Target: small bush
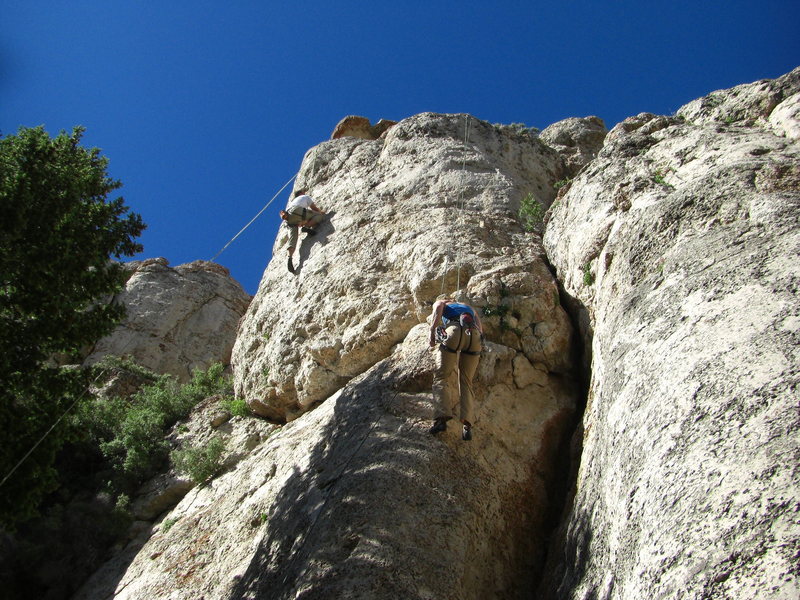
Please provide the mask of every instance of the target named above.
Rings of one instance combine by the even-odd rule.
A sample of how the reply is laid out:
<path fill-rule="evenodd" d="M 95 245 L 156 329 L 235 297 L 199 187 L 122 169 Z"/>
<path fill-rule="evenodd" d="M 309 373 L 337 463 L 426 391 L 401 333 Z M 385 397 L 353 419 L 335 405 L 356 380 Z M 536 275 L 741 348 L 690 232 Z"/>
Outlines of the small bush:
<path fill-rule="evenodd" d="M 213 437 L 205 447 L 196 447 L 176 450 L 171 453 L 171 457 L 178 471 L 189 476 L 195 483 L 202 484 L 218 473 L 221 467 L 221 459 L 226 443 L 219 437 Z"/>
<path fill-rule="evenodd" d="M 591 271 L 590 263 L 586 263 L 583 268 L 583 281 L 584 285 L 588 286 L 592 286 L 595 280 L 593 275 Z"/>
<path fill-rule="evenodd" d="M 570 178 L 566 178 L 555 182 L 552 187 L 556 190 L 558 190 L 570 183 L 573 180 Z"/>
<path fill-rule="evenodd" d="M 673 188 L 674 186 L 665 181 L 665 177 L 667 173 L 661 170 L 657 170 L 653 175 L 653 181 L 658 184 L 668 188 Z"/>
<path fill-rule="evenodd" d="M 148 477 L 153 476 L 165 462 L 169 454 L 169 445 L 166 439 L 166 431 L 180 419 L 185 418 L 197 403 L 210 395 L 232 393 L 229 382 L 222 376 L 223 366 L 217 363 L 205 371 L 195 370 L 192 381 L 184 385 L 179 385 L 172 376 L 160 376 L 153 384 L 144 386 L 130 398 L 97 399 L 85 405 L 77 416 L 78 425 L 85 430 L 89 443 L 94 444 L 108 463 L 111 470 L 110 492 L 118 494 L 131 491 Z"/>
<path fill-rule="evenodd" d="M 229 412 L 234 416 L 251 416 L 252 412 L 244 399 L 227 398 L 220 402 L 221 407 Z"/>
<path fill-rule="evenodd" d="M 177 522 L 180 519 L 176 518 L 167 518 L 163 520 L 162 525 L 162 532 L 165 533 L 169 531 Z"/>
<path fill-rule="evenodd" d="M 519 212 L 519 216 L 522 222 L 524 229 L 529 232 L 540 231 L 544 221 L 544 209 L 541 203 L 535 197 L 531 192 L 521 200 Z"/>

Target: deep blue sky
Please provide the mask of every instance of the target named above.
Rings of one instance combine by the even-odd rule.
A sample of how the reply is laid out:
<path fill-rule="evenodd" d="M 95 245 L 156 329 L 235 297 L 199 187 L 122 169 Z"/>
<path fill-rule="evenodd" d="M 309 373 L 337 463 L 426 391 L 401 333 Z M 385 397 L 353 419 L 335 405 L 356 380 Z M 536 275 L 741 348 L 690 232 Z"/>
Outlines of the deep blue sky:
<path fill-rule="evenodd" d="M 85 145 L 99 147 L 110 160 L 109 175 L 125 184 L 120 193 L 149 226 L 141 239 L 146 249 L 139 258 L 165 256 L 172 265 L 213 257 L 266 203 L 297 170 L 307 149 L 329 138 L 338 120 L 350 114 L 397 120 L 422 112 L 466 112 L 493 123 L 519 122 L 541 128 L 566 117 L 597 115 L 610 127 L 626 117 L 644 111 L 667 114 L 709 91 L 784 74 L 800 64 L 800 4 L 797 0 L 707 1 L 585 0 L 348 2 L 325 1 L 183 0 L 7 0 L 0 5 L 0 134 L 16 133 L 18 127 L 43 125 L 53 135 L 79 124 L 86 127 Z M 278 222 L 277 211 L 288 197 L 288 188 L 253 225 L 217 259 L 252 294 L 270 257 Z"/>

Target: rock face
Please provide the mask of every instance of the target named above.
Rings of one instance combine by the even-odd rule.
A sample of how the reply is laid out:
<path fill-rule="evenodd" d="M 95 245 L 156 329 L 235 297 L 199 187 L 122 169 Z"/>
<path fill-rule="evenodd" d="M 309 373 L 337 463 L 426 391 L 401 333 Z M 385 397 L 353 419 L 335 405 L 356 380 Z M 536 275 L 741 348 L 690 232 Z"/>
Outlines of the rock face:
<path fill-rule="evenodd" d="M 540 532 L 552 470 L 548 465 L 559 451 L 558 431 L 563 431 L 571 410 L 570 393 L 542 371 L 519 390 L 514 374 L 524 375 L 519 353 L 495 344 L 479 375 L 482 403 L 480 426 L 472 443 L 463 442 L 452 427 L 437 440 L 427 432 L 432 414 L 429 399 L 431 356 L 426 348 L 427 328 L 419 324 L 393 353 L 313 410 L 286 425 L 261 442 L 234 469 L 191 491 L 155 530 L 147 542 L 119 555 L 87 584 L 75 600 L 109 597 L 120 599 L 157 598 L 191 599 L 254 598 L 524 598 L 530 593 L 545 544 Z"/>
<path fill-rule="evenodd" d="M 236 392 L 271 423 L 231 422 L 231 439 L 241 448 L 222 474 L 205 485 L 179 489 L 184 498 L 86 584 L 76 598 L 243 599 L 336 598 L 485 599 L 797 598 L 800 545 L 800 490 L 797 394 L 800 339 L 797 257 L 800 250 L 800 150 L 796 139 L 799 69 L 778 80 L 741 86 L 686 105 L 675 117 L 639 114 L 611 129 L 595 159 L 581 166 L 580 121 L 556 126 L 542 140 L 510 127 L 496 127 L 464 115 L 421 114 L 401 121 L 376 140 L 344 135 L 308 152 L 295 185 L 307 189 L 331 218 L 297 250 L 295 275 L 286 270 L 287 231 L 279 232 L 272 260 L 240 325 L 232 355 Z M 483 309 L 487 343 L 476 378 L 477 412 L 473 442 L 463 442 L 454 427 L 436 437 L 429 435 L 433 354 L 426 348 L 431 300 L 444 291 Z M 517 216 L 520 200 L 530 192 L 550 209 L 543 243 L 522 231 Z M 585 340 L 591 375 L 582 424 L 576 412 L 582 408 L 579 339 Z M 141 518 L 153 518 L 172 494 L 139 503 Z M 208 406 L 205 421 L 220 429 L 230 426 Z M 581 170 L 555 197 L 554 183 L 570 176 Z M 544 257 L 544 248 L 561 281 L 561 290 Z M 568 456 L 577 460 L 569 480 Z"/>
<path fill-rule="evenodd" d="M 158 373 L 170 373 L 183 382 L 189 379 L 194 368 L 205 369 L 215 362 L 228 363 L 239 322 L 249 303 L 250 297 L 222 266 L 204 261 L 197 261 L 171 268 L 165 258 L 128 263 L 133 272 L 123 292 L 114 299 L 126 306 L 128 313 L 124 322 L 110 335 L 100 340 L 86 360 L 86 364 L 93 364 L 106 355 L 129 356 L 138 363 Z"/>
<path fill-rule="evenodd" d="M 546 207 L 554 197 L 553 183 L 564 174 L 558 154 L 529 135 L 506 131 L 464 115 L 421 114 L 394 125 L 383 140 L 369 141 L 346 138 L 320 144 L 307 154 L 295 187 L 306 189 L 331 216 L 315 237 L 303 239 L 297 254 L 298 274 L 286 272 L 287 233 L 282 228 L 272 252 L 275 256 L 242 323 L 233 353 L 236 391 L 260 414 L 276 421 L 295 417 L 324 399 L 389 354 L 413 326 L 424 320 L 436 295 L 461 289 L 479 306 L 498 303 L 504 298 L 514 309 L 503 324 L 489 322 L 491 339 L 523 350 L 530 361 L 558 374 L 567 371 L 569 329 L 565 313 L 557 306 L 556 287 L 533 242 L 520 231 L 517 216 L 520 198 L 532 191 Z"/>
<path fill-rule="evenodd" d="M 797 564 L 800 541 L 799 413 L 797 399 L 800 332 L 798 257 L 800 250 L 800 148 L 795 137 L 800 68 L 782 78 L 716 92 L 683 107 L 675 118 L 643 114 L 621 123 L 608 134 L 605 147 L 552 210 L 544 241 L 567 291 L 585 306 L 592 345 L 592 382 L 582 428 L 582 455 L 574 500 L 547 567 L 542 598 L 796 598 L 800 593 Z"/>
<path fill-rule="evenodd" d="M 242 322 L 233 355 L 236 393 L 268 418 L 287 423 L 211 484 L 192 489 L 167 516 L 170 528 L 161 526 L 140 550 L 122 555 L 83 589 L 79 598 L 107 597 L 126 598 L 344 598 L 524 598 L 531 592 L 544 558 L 546 532 L 556 518 L 560 457 L 574 424 L 577 395 L 570 373 L 572 327 L 560 303 L 556 282 L 542 258 L 540 242 L 522 231 L 516 216 L 519 199 L 532 190 L 548 205 L 554 194 L 553 183 L 563 176 L 561 158 L 530 135 L 508 132 L 466 116 L 422 114 L 398 123 L 379 141 L 345 138 L 323 143 L 308 153 L 297 181 L 332 215 L 316 236 L 303 241 L 297 275 L 285 270 L 286 233 L 277 236 L 275 255 Z M 428 346 L 427 314 L 442 289 L 495 312 L 484 318 L 488 346 L 476 376 L 477 410 L 473 441 L 461 441 L 459 426 L 435 437 L 428 432 L 433 416 L 431 389 L 434 356 Z"/>
<path fill-rule="evenodd" d="M 545 128 L 540 135 L 540 139 L 560 153 L 565 161 L 568 177 L 574 177 L 583 167 L 594 159 L 602 148 L 608 131 L 602 119 L 595 116 L 581 118 L 569 118 L 558 122 Z"/>

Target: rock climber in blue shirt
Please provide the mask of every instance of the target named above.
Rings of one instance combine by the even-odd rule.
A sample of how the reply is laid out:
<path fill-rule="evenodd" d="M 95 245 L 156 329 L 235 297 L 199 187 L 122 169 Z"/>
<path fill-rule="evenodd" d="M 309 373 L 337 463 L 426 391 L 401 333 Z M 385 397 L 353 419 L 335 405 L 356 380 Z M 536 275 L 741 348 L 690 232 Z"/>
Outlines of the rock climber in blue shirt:
<path fill-rule="evenodd" d="M 434 347 L 439 340 L 439 350 L 436 370 L 434 376 L 434 422 L 429 432 L 435 434 L 447 429 L 447 421 L 455 417 L 456 403 L 460 403 L 459 418 L 462 424 L 462 439 L 468 441 L 472 439 L 472 427 L 474 420 L 474 395 L 472 381 L 478 365 L 482 348 L 482 324 L 474 309 L 467 304 L 455 302 L 454 298 L 444 297 L 434 303 L 431 317 L 430 346 Z"/>

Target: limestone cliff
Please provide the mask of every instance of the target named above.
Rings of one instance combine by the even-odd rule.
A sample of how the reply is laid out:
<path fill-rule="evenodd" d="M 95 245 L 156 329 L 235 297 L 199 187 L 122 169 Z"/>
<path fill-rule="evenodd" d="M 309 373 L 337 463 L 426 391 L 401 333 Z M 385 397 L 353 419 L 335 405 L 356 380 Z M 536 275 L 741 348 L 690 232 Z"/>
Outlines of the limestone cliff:
<path fill-rule="evenodd" d="M 480 306 L 504 303 L 513 309 L 501 328 L 498 320 L 487 319 L 489 339 L 523 352 L 528 361 L 547 372 L 566 372 L 569 362 L 569 328 L 565 312 L 558 306 L 557 289 L 534 240 L 522 232 L 517 219 L 520 198 L 532 191 L 547 208 L 555 195 L 553 183 L 563 176 L 561 159 L 554 151 L 528 134 L 499 128 L 466 116 L 422 114 L 397 123 L 381 140 L 371 141 L 350 137 L 325 142 L 307 153 L 295 186 L 307 190 L 332 216 L 316 237 L 307 238 L 300 244 L 298 274 L 286 271 L 286 233 L 280 233 L 273 249 L 274 256 L 241 326 L 233 353 L 237 393 L 248 400 L 258 413 L 275 420 L 291 418 L 320 402 L 387 356 L 415 325 L 424 321 L 437 294 L 463 289 L 467 298 Z"/>
<path fill-rule="evenodd" d="M 231 278 L 228 270 L 217 264 L 199 260 L 172 268 L 164 258 L 126 263 L 131 273 L 124 290 L 113 300 L 125 305 L 127 312 L 125 320 L 108 336 L 99 341 L 85 360 L 85 364 L 93 364 L 106 355 L 126 356 L 157 373 L 169 373 L 181 381 L 188 381 L 194 369 L 206 370 L 214 362 L 229 363 L 239 321 L 249 305 L 250 297 L 236 281 Z"/>
<path fill-rule="evenodd" d="M 375 133 L 366 122 L 346 118 L 334 138 L 308 151 L 296 180 L 331 216 L 315 236 L 301 240 L 295 275 L 286 270 L 286 231 L 279 233 L 261 284 L 240 325 L 232 357 L 237 394 L 271 424 L 232 420 L 223 434 L 245 447 L 220 476 L 196 488 L 94 576 L 75 598 L 405 598 L 436 599 L 533 598 L 791 598 L 798 590 L 796 559 L 800 550 L 797 412 L 798 282 L 798 70 L 783 78 L 735 88 L 688 104 L 674 117 L 639 114 L 607 132 L 597 118 L 568 120 L 545 129 L 540 139 L 517 127 L 494 126 L 465 115 L 420 114 Z M 455 430 L 437 438 L 430 436 L 432 355 L 427 346 L 427 318 L 432 300 L 441 292 L 450 292 L 484 310 L 488 344 L 477 376 L 478 408 L 474 441 L 463 443 Z M 549 208 L 544 242 L 521 229 L 517 216 L 521 198 L 530 192 Z M 574 460 L 572 486 L 567 486 L 570 455 Z M 580 397 L 589 366 L 588 399 Z"/>
<path fill-rule="evenodd" d="M 313 147 L 304 160 L 296 186 L 306 188 L 331 217 L 315 237 L 302 240 L 297 274 L 286 271 L 286 234 L 277 236 L 273 259 L 242 322 L 233 353 L 236 392 L 261 414 L 284 425 L 208 486 L 192 489 L 169 515 L 172 528 L 160 528 L 133 557 L 124 574 L 111 564 L 78 597 L 119 591 L 116 597 L 236 598 L 347 597 L 461 598 L 524 597 L 533 587 L 544 558 L 545 534 L 554 516 L 560 457 L 574 423 L 577 394 L 571 372 L 573 331 L 537 238 L 522 231 L 517 219 L 520 197 L 532 191 L 547 207 L 555 195 L 553 184 L 564 176 L 562 158 L 526 131 L 491 125 L 468 116 L 423 114 L 401 121 L 377 141 L 347 136 Z M 432 357 L 425 321 L 436 295 L 450 291 L 498 316 L 484 317 L 488 342 L 477 379 L 479 400 L 473 442 L 463 443 L 455 427 L 437 439 L 430 435 Z"/>
<path fill-rule="evenodd" d="M 574 502 L 551 557 L 542 598 L 796 598 L 800 593 L 798 574 L 800 489 L 798 473 L 800 306 L 798 299 L 800 240 L 800 150 L 796 135 L 800 68 L 782 78 L 713 93 L 680 109 L 674 118 L 640 114 L 610 131 L 603 149 L 554 207 L 543 239 L 567 291 L 585 306 L 592 357 L 592 383 L 579 440 L 582 450 Z"/>

